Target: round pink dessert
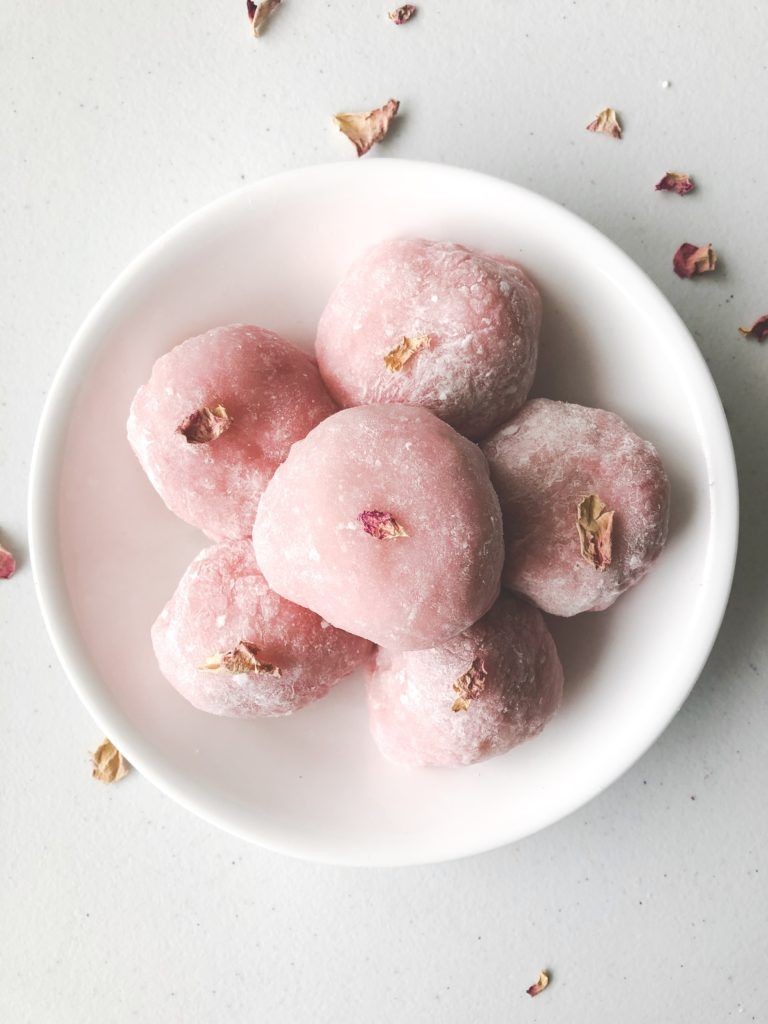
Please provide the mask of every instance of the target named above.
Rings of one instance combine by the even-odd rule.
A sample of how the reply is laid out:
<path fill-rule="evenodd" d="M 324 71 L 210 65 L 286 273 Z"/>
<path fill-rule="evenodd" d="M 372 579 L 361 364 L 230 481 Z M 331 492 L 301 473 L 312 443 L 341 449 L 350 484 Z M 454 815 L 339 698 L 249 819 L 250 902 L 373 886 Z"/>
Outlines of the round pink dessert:
<path fill-rule="evenodd" d="M 555 645 L 539 611 L 521 599 L 505 593 L 479 622 L 443 645 L 422 651 L 398 652 L 379 650 L 368 680 L 369 721 L 374 740 L 384 756 L 394 762 L 411 766 L 444 766 L 469 764 L 504 752 L 539 733 L 558 708 L 562 698 L 563 674 Z"/>
<path fill-rule="evenodd" d="M 264 328 L 236 324 L 214 329 L 184 342 L 156 361 L 149 382 L 140 388 L 132 403 L 127 429 L 128 439 L 153 486 L 174 513 L 215 539 L 248 537 L 251 532 L 260 494 L 294 442 L 337 408 L 325 389 L 313 360 L 290 343 Z"/>
<path fill-rule="evenodd" d="M 259 566 L 272 588 L 290 600 L 310 608 L 340 628 L 395 649 L 427 648 L 459 633 L 486 612 L 498 594 L 503 554 L 500 508 L 480 449 L 425 409 L 394 405 L 377 405 L 345 410 L 327 419 L 296 445 L 270 482 L 259 505 L 253 538 Z"/>
<path fill-rule="evenodd" d="M 472 439 L 479 439 L 523 405 L 535 375 L 542 304 L 537 290 L 522 269 L 504 258 L 489 256 L 452 243 L 399 239 L 378 244 L 353 264 L 329 300 L 318 325 L 316 352 L 321 373 L 333 397 L 342 406 L 397 403 L 424 406 Z"/>
<path fill-rule="evenodd" d="M 636 436 L 618 415 L 602 410 L 538 398 L 528 403 L 515 418 L 482 442 L 503 512 L 506 555 L 502 582 L 530 598 L 544 611 L 563 616 L 608 608 L 619 595 L 642 579 L 666 541 L 669 509 L 669 483 L 655 446 Z"/>
<path fill-rule="evenodd" d="M 312 612 L 291 603 L 273 592 L 258 569 L 250 541 L 228 541 L 205 549 L 190 564 L 174 594 L 152 627 L 152 642 L 161 671 L 178 692 L 198 709 L 214 714 L 235 717 L 286 715 L 321 697 L 371 655 L 373 648 L 367 641 L 335 629 Z"/>

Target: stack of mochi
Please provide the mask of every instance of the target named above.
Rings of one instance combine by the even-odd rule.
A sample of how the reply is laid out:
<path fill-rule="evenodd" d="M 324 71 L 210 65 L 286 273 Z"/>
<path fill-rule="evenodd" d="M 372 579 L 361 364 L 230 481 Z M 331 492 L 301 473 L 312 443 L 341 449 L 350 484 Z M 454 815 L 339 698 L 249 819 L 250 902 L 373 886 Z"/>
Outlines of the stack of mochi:
<path fill-rule="evenodd" d="M 151 631 L 160 671 L 191 704 L 214 715 L 287 715 L 320 698 L 358 666 L 365 666 L 371 734 L 384 756 L 409 766 L 466 765 L 506 751 L 540 732 L 562 702 L 563 670 L 542 612 L 564 617 L 604 609 L 642 578 L 665 544 L 670 488 L 657 451 L 611 412 L 545 399 L 527 400 L 536 369 L 541 313 L 540 295 L 523 269 L 509 260 L 445 242 L 394 239 L 375 246 L 355 263 L 335 289 L 318 323 L 315 362 L 290 342 L 259 326 L 230 325 L 187 340 L 159 359 L 129 410 L 128 439 L 148 477 L 169 508 L 214 541 L 194 559 Z"/>

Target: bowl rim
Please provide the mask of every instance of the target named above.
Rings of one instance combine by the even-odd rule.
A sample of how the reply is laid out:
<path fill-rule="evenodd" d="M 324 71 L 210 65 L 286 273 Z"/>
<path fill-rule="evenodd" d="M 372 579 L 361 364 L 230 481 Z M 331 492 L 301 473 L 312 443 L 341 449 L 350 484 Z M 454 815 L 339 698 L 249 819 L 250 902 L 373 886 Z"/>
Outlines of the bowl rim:
<path fill-rule="evenodd" d="M 46 396 L 33 447 L 28 490 L 28 539 L 33 582 L 43 619 L 57 656 L 73 688 L 95 722 L 144 777 L 185 808 L 227 832 L 268 849 L 311 861 L 354 866 L 405 866 L 451 860 L 490 850 L 524 838 L 566 817 L 596 797 L 626 772 L 659 738 L 692 690 L 712 649 L 726 609 L 735 569 L 739 521 L 737 472 L 731 436 L 717 389 L 703 356 L 680 316 L 653 281 L 622 249 L 587 222 L 558 203 L 514 183 L 478 171 L 422 161 L 379 158 L 360 163 L 326 163 L 283 172 L 247 184 L 220 197 L 189 214 L 146 247 L 119 273 L 90 311 L 67 348 Z M 710 476 L 710 534 L 718 537 L 718 545 L 710 545 L 707 601 L 701 601 L 696 641 L 691 645 L 683 681 L 654 719 L 654 724 L 595 780 L 587 780 L 521 834 L 514 826 L 490 840 L 466 837 L 438 856 L 432 848 L 407 854 L 381 849 L 365 854 L 307 836 L 299 845 L 294 835 L 245 827 L 183 791 L 157 761 L 140 730 L 115 708 L 89 658 L 70 607 L 58 538 L 58 492 L 69 416 L 78 394 L 81 374 L 101 346 L 104 333 L 121 297 L 161 252 L 219 212 L 249 196 L 256 201 L 302 177 L 319 185 L 330 179 L 388 176 L 404 174 L 437 175 L 479 188 L 502 188 L 554 215 L 601 250 L 632 292 L 688 360 L 686 369 L 706 431 L 700 437 Z"/>

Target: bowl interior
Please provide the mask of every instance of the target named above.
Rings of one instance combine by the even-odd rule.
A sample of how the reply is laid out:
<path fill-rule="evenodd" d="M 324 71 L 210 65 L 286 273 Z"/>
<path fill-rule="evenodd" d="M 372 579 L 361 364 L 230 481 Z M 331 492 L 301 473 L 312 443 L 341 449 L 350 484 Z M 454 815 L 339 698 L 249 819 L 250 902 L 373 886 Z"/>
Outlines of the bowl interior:
<path fill-rule="evenodd" d="M 111 288 L 79 333 L 53 389 L 38 438 L 31 497 L 33 563 L 49 628 L 74 685 L 104 729 L 144 773 L 188 807 L 242 836 L 297 855 L 342 862 L 401 863 L 442 859 L 489 848 L 526 835 L 578 806 L 618 776 L 659 734 L 692 686 L 710 647 L 727 597 L 735 545 L 735 483 L 729 437 L 714 386 L 690 337 L 664 299 L 629 259 L 595 231 L 554 204 L 517 187 L 465 171 L 376 159 L 297 172 L 250 186 L 201 211 L 154 245 Z M 672 482 L 673 502 L 669 546 L 648 578 L 607 613 L 550 621 L 566 671 L 565 707 L 539 738 L 503 757 L 465 769 L 408 771 L 385 763 L 369 740 L 361 679 L 353 676 L 319 703 L 288 719 L 239 721 L 209 717 L 186 704 L 160 676 L 151 650 L 149 627 L 205 538 L 170 515 L 145 479 L 124 438 L 129 401 L 158 356 L 183 339 L 218 324 L 240 321 L 264 324 L 310 350 L 317 318 L 333 285 L 353 257 L 374 241 L 401 234 L 453 240 L 522 261 L 542 290 L 545 313 L 541 360 L 534 393 L 612 409 L 658 446 Z"/>

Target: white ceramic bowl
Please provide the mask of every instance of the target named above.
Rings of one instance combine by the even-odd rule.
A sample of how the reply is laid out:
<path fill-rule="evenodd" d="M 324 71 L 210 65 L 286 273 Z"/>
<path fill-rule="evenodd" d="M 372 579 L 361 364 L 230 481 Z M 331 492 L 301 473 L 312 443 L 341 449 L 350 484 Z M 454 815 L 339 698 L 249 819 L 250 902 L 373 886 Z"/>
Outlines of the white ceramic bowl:
<path fill-rule="evenodd" d="M 186 807 L 226 830 L 275 850 L 329 862 L 390 865 L 443 860 L 482 851 L 522 838 L 574 810 L 620 776 L 662 732 L 694 684 L 716 635 L 731 584 L 737 536 L 737 487 L 731 442 L 718 395 L 695 343 L 667 301 L 630 259 L 597 231 L 555 204 L 514 185 L 468 171 L 426 164 L 376 159 L 296 171 L 247 186 L 189 217 L 143 253 L 112 285 L 85 322 L 66 355 L 46 405 L 36 444 L 30 492 L 30 541 L 34 574 L 46 623 L 65 671 L 100 727 L 145 776 Z M 670 543 L 647 579 L 606 612 L 551 622 L 567 674 L 565 706 L 540 737 L 502 757 L 467 768 L 411 771 L 381 759 L 368 736 L 361 679 L 349 678 L 321 702 L 287 719 L 243 721 L 212 717 L 192 709 L 159 675 L 150 645 L 150 626 L 204 538 L 169 513 L 146 481 L 124 437 L 130 400 L 157 357 L 185 338 L 222 323 L 241 321 L 266 325 L 310 350 L 316 321 L 329 292 L 352 258 L 375 241 L 400 234 L 454 240 L 521 260 L 543 293 L 545 314 L 541 362 L 534 393 L 613 409 L 659 447 L 673 485 Z"/>

